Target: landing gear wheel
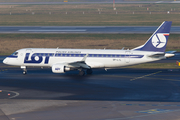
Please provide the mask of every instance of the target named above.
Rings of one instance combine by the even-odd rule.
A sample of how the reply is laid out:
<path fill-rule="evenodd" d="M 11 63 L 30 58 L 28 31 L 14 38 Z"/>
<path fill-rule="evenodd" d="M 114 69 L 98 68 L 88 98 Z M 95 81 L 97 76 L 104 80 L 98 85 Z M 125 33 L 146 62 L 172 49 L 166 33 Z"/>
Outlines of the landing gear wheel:
<path fill-rule="evenodd" d="M 89 75 L 91 75 L 93 71 L 91 70 L 93 69 L 87 69 L 86 73 Z"/>
<path fill-rule="evenodd" d="M 85 72 L 83 71 L 79 71 L 79 75 L 82 76 L 86 75 L 85 74 Z"/>
<path fill-rule="evenodd" d="M 27 69 L 23 69 L 23 75 L 26 75 L 27 73 Z"/>
<path fill-rule="evenodd" d="M 27 71 L 26 66 L 21 66 L 21 68 L 23 71 L 23 75 L 26 75 L 27 73 Z"/>
<path fill-rule="evenodd" d="M 28 73 L 25 71 L 23 71 L 23 75 L 26 75 Z"/>

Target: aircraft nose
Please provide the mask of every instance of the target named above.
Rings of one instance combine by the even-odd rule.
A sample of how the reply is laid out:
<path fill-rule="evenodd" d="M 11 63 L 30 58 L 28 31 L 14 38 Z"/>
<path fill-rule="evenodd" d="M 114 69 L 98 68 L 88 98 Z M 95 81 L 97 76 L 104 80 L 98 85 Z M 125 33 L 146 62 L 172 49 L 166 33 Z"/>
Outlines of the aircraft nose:
<path fill-rule="evenodd" d="M 3 61 L 4 64 L 7 64 L 8 63 L 8 59 L 6 57 Z"/>

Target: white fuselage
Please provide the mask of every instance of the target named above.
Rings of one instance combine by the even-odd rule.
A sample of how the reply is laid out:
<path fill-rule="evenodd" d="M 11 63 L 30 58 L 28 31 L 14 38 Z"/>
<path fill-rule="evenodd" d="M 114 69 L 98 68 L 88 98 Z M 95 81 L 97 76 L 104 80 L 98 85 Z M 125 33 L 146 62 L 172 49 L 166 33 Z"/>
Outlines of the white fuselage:
<path fill-rule="evenodd" d="M 88 56 L 85 62 L 86 64 L 92 68 L 115 68 L 119 67 L 126 66 L 143 63 L 159 60 L 165 58 L 157 58 L 147 57 L 153 54 L 160 53 L 160 52 L 141 51 L 133 50 L 118 50 L 98 49 L 47 49 L 41 48 L 43 49 L 37 48 L 27 48 L 25 49 L 21 49 L 15 52 L 19 52 L 17 56 L 13 55 L 11 55 L 4 60 L 3 62 L 6 64 L 20 66 L 33 66 L 48 67 L 52 67 L 52 65 L 60 63 L 61 64 L 71 63 L 72 62 L 81 61 L 84 56 L 88 54 Z"/>

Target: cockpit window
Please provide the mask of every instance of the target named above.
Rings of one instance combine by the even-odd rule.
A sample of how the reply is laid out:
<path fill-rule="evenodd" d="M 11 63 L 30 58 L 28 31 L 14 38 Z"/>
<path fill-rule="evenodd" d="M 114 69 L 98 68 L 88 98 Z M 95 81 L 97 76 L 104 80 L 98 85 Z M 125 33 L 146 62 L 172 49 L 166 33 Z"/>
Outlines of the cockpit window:
<path fill-rule="evenodd" d="M 18 52 L 15 52 L 11 55 L 18 56 Z"/>

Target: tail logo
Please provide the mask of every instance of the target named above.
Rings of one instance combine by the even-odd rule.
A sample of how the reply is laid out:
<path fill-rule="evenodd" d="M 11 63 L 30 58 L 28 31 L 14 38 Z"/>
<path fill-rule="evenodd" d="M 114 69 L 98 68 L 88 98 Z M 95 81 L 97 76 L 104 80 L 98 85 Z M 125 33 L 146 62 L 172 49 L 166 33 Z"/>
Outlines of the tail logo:
<path fill-rule="evenodd" d="M 170 34 L 159 33 L 155 34 L 152 38 L 152 43 L 155 48 L 161 48 L 165 46 L 167 41 L 165 36 L 169 35 Z"/>

